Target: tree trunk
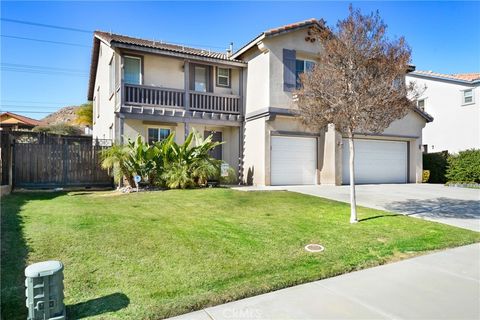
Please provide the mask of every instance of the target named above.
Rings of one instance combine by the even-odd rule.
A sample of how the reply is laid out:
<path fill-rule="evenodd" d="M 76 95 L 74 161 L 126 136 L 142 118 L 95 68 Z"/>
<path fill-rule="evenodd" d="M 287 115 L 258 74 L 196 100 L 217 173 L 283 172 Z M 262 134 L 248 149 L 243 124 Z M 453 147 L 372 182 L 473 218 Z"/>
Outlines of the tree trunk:
<path fill-rule="evenodd" d="M 355 182 L 354 156 L 354 142 L 353 135 L 352 135 L 348 137 L 349 143 L 349 161 L 350 183 L 350 200 L 351 208 L 350 223 L 356 223 L 358 222 L 357 218 L 356 205 Z"/>

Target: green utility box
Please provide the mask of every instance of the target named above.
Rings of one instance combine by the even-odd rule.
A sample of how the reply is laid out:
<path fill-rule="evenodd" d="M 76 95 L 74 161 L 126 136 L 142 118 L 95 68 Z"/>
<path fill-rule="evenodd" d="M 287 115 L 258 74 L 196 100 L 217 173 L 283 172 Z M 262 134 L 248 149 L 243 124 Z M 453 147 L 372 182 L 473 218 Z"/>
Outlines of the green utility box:
<path fill-rule="evenodd" d="M 63 286 L 63 264 L 59 261 L 46 261 L 44 262 L 36 263 L 29 266 L 25 269 L 25 274 L 26 278 L 25 282 L 26 290 L 26 305 L 28 309 L 28 320 L 63 320 L 66 318 L 65 313 Z"/>

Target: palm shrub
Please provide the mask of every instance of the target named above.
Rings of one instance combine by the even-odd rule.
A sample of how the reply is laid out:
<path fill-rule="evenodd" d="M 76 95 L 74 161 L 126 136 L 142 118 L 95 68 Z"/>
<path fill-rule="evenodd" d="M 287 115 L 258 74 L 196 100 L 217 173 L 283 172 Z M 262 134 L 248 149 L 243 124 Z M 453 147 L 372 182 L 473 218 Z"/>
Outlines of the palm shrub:
<path fill-rule="evenodd" d="M 130 140 L 124 145 L 115 145 L 101 152 L 102 167 L 114 170 L 118 174 L 120 180 L 124 175 L 131 187 L 135 185 L 133 177 L 137 175 L 141 176 L 143 181 L 147 181 L 150 185 L 154 184 L 171 188 L 188 188 L 205 185 L 208 179 L 217 176 L 222 162 L 211 157 L 210 151 L 222 142 L 213 142 L 211 135 L 204 140 L 197 131 L 193 130 L 188 136 L 183 144 L 177 144 L 174 140 L 174 134 L 161 141 L 151 145 L 143 141 L 140 135 L 134 140 Z"/>
<path fill-rule="evenodd" d="M 170 140 L 163 150 L 163 172 L 161 177 L 165 184 L 169 188 L 189 188 L 206 184 L 208 179 L 215 176 L 219 169 L 221 164 L 220 160 L 215 159 L 210 155 L 210 151 L 222 143 L 212 141 L 212 136 L 203 139 L 197 131 L 193 130 L 187 137 L 184 143 L 180 145 Z"/>
<path fill-rule="evenodd" d="M 134 172 L 130 162 L 128 160 L 130 154 L 130 150 L 128 146 L 117 144 L 113 144 L 112 146 L 106 149 L 101 150 L 100 154 L 101 158 L 101 164 L 102 168 L 107 169 L 113 169 L 113 173 L 115 181 L 119 183 L 124 176 L 131 187 L 135 185 L 133 177 L 134 176 Z"/>

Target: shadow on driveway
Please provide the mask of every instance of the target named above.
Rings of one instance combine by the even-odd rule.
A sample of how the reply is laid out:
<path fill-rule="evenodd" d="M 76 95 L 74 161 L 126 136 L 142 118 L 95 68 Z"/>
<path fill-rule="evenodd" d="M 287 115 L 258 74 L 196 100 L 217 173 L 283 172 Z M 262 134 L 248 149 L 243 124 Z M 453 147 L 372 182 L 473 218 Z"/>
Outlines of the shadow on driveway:
<path fill-rule="evenodd" d="M 442 198 L 419 200 L 415 199 L 411 199 L 404 201 L 399 201 L 390 203 L 385 206 L 387 210 L 409 214 L 419 214 L 424 217 L 433 218 L 445 218 L 468 219 L 480 219 L 480 201 L 472 200 L 463 200 L 440 197 Z"/>

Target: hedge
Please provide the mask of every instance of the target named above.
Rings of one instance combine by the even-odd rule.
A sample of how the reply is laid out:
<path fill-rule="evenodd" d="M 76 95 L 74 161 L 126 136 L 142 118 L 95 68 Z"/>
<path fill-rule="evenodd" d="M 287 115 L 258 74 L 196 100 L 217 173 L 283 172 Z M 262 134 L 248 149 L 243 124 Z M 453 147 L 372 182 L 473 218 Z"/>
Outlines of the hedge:
<path fill-rule="evenodd" d="M 475 183 L 480 183 L 480 149 L 468 149 L 470 150 L 461 151 L 457 154 L 450 155 L 448 158 L 448 166 L 447 170 L 446 175 L 447 180 L 452 182 Z"/>
<path fill-rule="evenodd" d="M 430 183 L 445 183 L 447 180 L 445 176 L 448 164 L 447 160 L 448 158 L 448 154 L 445 150 L 444 152 L 432 153 L 423 153 L 423 169 L 430 171 L 430 175 L 428 181 Z"/>

